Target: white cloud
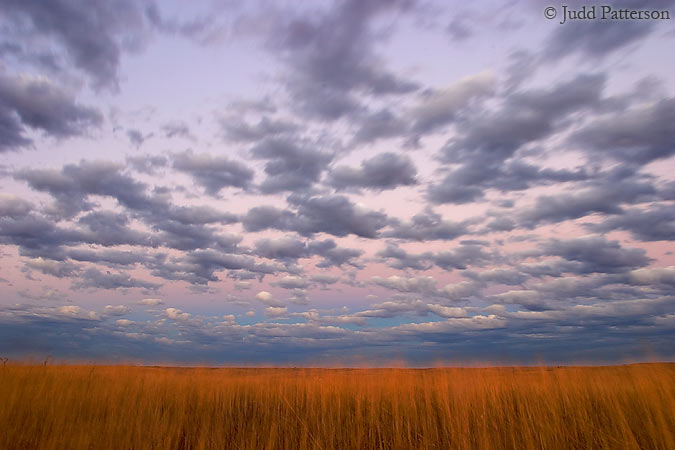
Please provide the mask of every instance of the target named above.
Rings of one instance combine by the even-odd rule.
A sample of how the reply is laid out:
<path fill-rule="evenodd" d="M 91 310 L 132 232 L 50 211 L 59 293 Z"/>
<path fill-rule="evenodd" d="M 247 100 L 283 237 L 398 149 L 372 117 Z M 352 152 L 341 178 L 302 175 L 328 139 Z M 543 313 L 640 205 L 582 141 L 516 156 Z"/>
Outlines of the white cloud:
<path fill-rule="evenodd" d="M 155 306 L 164 304 L 163 300 L 156 298 L 146 298 L 139 301 L 138 304 L 149 306 Z"/>
<path fill-rule="evenodd" d="M 223 315 L 223 321 L 224 323 L 233 324 L 235 321 L 235 316 L 231 314 L 229 315 Z"/>
<path fill-rule="evenodd" d="M 459 318 L 468 316 L 467 312 L 464 308 L 458 307 L 449 307 L 441 305 L 435 304 L 428 304 L 428 310 L 442 317 L 447 318 Z"/>
<path fill-rule="evenodd" d="M 130 310 L 130 308 L 124 305 L 119 305 L 115 306 L 111 305 L 106 305 L 104 308 L 104 314 L 117 316 L 127 314 Z"/>
<path fill-rule="evenodd" d="M 286 307 L 267 307 L 264 312 L 267 317 L 279 317 L 284 315 L 287 314 L 288 310 Z"/>
<path fill-rule="evenodd" d="M 266 291 L 261 291 L 256 294 L 255 298 L 263 302 L 267 302 L 271 300 L 273 298 L 272 294 Z"/>
<path fill-rule="evenodd" d="M 269 306 L 278 307 L 282 307 L 283 303 L 274 298 L 273 294 L 267 291 L 260 291 L 255 295 L 255 299 Z"/>
<path fill-rule="evenodd" d="M 238 280 L 240 281 L 235 281 L 234 285 L 235 289 L 240 290 L 247 290 L 251 288 L 252 284 L 250 281 L 244 281 Z"/>
<path fill-rule="evenodd" d="M 175 320 L 184 320 L 188 319 L 191 315 L 188 313 L 186 313 L 179 309 L 175 308 L 167 308 L 165 311 L 168 318 Z"/>

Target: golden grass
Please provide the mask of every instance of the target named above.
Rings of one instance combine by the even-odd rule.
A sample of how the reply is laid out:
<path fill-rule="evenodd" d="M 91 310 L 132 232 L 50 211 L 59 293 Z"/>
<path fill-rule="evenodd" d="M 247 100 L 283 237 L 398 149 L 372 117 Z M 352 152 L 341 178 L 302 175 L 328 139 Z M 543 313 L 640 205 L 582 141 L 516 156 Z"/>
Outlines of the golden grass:
<path fill-rule="evenodd" d="M 382 369 L 224 369 L 109 366 L 32 366 L 11 364 L 0 368 L 0 449 L 106 449 L 117 450 L 172 449 L 600 449 L 675 449 L 675 364 L 655 364 L 586 368 Z"/>

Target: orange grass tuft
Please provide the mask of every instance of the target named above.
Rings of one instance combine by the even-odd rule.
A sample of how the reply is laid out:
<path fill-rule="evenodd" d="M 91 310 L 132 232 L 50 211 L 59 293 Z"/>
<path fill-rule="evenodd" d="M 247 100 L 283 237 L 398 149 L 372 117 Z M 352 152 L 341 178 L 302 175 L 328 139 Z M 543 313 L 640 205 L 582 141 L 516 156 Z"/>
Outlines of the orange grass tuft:
<path fill-rule="evenodd" d="M 9 364 L 0 370 L 0 449 L 104 449 L 117 450 L 172 449 L 340 449 L 675 449 L 675 364 L 653 364 L 605 367 L 438 369 L 225 369 L 110 366 L 33 366 Z"/>

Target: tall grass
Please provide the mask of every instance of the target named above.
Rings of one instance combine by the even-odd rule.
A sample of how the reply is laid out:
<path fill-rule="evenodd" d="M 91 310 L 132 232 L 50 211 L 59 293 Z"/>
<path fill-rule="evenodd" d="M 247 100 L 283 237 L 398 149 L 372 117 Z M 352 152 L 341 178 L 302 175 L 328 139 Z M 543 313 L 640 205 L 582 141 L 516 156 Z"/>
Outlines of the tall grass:
<path fill-rule="evenodd" d="M 657 364 L 588 368 L 383 369 L 246 369 L 160 368 L 119 366 L 31 366 L 10 364 L 0 370 L 0 449 L 109 449 L 113 450 L 176 449 L 613 449 L 675 449 L 675 364 Z"/>

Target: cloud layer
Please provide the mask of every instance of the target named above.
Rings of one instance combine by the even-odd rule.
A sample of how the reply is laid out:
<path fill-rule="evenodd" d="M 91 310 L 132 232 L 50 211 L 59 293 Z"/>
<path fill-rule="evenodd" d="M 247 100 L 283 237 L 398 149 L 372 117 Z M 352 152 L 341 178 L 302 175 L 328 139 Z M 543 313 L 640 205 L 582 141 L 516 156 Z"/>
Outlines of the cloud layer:
<path fill-rule="evenodd" d="M 664 21 L 546 21 L 538 7 L 520 3 L 487 10 L 473 5 L 460 15 L 441 4 L 407 1 L 349 1 L 317 5 L 225 5 L 140 2 L 4 2 L 0 19 L 0 316 L 0 353 L 16 357 L 47 354 L 73 359 L 300 364 L 349 364 L 360 359 L 384 364 L 401 356 L 416 366 L 455 361 L 520 362 L 606 362 L 674 358 L 675 216 L 675 72 L 669 60 L 652 57 L 672 45 L 673 33 Z M 640 2 L 640 9 L 673 9 L 673 1 Z"/>

